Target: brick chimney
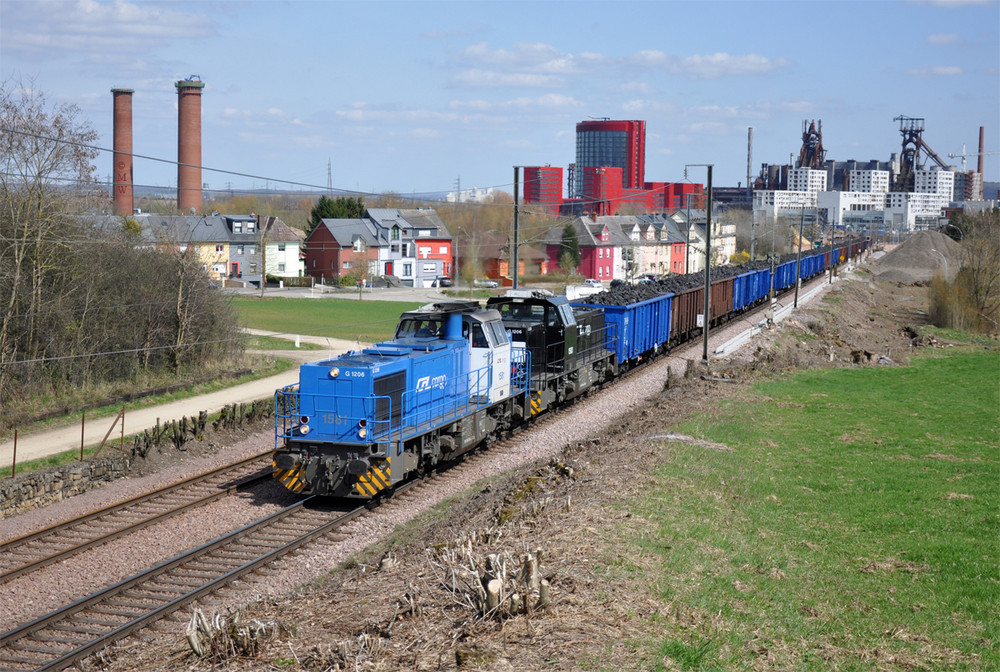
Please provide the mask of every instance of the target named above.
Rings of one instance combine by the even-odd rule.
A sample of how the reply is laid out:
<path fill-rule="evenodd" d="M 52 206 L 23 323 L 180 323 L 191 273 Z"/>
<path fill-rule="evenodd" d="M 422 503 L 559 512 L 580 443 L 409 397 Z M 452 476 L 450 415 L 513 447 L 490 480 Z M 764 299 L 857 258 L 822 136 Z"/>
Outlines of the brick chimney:
<path fill-rule="evenodd" d="M 176 82 L 178 97 L 178 207 L 183 215 L 191 214 L 192 209 L 197 214 L 201 212 L 202 207 L 201 96 L 204 85 L 195 75 L 188 79 Z"/>
<path fill-rule="evenodd" d="M 131 215 L 133 211 L 133 140 L 132 117 L 132 99 L 133 89 L 113 88 L 111 92 L 113 96 L 113 193 L 116 214 L 122 216 Z"/>

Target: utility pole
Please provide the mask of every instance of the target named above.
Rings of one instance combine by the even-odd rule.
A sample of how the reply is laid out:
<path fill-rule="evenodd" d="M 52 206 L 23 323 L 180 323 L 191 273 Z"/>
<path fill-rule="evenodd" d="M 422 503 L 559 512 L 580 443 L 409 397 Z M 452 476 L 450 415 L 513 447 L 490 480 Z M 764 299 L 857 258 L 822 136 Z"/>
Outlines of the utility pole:
<path fill-rule="evenodd" d="M 712 191 L 712 176 L 714 164 L 686 164 L 685 169 L 685 177 L 687 177 L 687 168 L 691 166 L 703 166 L 707 168 L 707 192 L 705 243 L 705 266 L 703 330 L 703 357 L 702 362 L 706 367 L 710 364 L 708 355 L 710 323 L 710 290 L 711 276 L 710 272 L 711 256 Z"/>
<path fill-rule="evenodd" d="M 266 233 L 264 229 L 261 225 L 261 217 L 256 214 L 256 220 L 260 239 L 261 261 L 260 292 L 261 298 L 264 298 L 265 285 L 266 281 Z M 265 222 L 268 220 L 265 217 Z"/>
<path fill-rule="evenodd" d="M 803 225 L 804 221 L 804 206 L 800 206 L 800 219 L 798 248 L 796 262 L 795 290 L 794 297 L 793 308 L 797 308 L 798 297 L 799 293 L 801 256 L 802 248 Z"/>
<path fill-rule="evenodd" d="M 514 208 L 513 231 L 513 242 L 510 254 L 511 263 L 513 267 L 511 271 L 512 279 L 512 285 L 514 289 L 518 289 L 518 273 L 519 257 L 518 253 L 519 239 L 518 207 L 519 205 L 519 167 L 514 165 Z"/>

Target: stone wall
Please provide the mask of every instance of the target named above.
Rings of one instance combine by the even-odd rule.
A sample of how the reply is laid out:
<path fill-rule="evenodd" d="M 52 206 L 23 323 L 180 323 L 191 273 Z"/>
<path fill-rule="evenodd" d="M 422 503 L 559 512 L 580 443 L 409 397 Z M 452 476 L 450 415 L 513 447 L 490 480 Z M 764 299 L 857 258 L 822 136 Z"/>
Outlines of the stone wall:
<path fill-rule="evenodd" d="M 0 519 L 21 512 L 33 509 L 100 487 L 109 482 L 127 476 L 131 465 L 131 459 L 127 456 L 117 456 L 74 463 L 33 472 L 5 479 L 0 483 Z"/>

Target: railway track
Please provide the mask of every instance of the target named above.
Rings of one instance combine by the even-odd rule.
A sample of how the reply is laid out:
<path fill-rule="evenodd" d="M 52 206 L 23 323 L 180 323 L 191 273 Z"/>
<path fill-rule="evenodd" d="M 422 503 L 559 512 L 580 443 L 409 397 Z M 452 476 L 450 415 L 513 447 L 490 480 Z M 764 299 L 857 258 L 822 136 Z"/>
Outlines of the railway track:
<path fill-rule="evenodd" d="M 367 511 L 364 506 L 348 511 L 333 511 L 309 507 L 314 498 L 308 498 L 131 577 L 0 635 L 0 672 L 61 670 L 183 607 L 261 568 L 308 543 L 327 534 Z"/>
<path fill-rule="evenodd" d="M 231 495 L 239 488 L 270 478 L 270 456 L 269 451 L 185 480 L 166 487 L 0 544 L 0 584 L 48 565 L 162 521 L 173 516 Z"/>

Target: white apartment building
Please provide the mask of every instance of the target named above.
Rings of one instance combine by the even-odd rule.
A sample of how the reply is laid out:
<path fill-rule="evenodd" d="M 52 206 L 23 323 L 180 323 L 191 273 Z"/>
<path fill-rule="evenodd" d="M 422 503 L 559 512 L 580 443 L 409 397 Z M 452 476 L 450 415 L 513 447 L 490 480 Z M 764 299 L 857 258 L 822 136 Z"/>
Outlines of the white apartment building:
<path fill-rule="evenodd" d="M 791 191 L 817 192 L 826 191 L 827 185 L 827 171 L 801 167 L 790 169 L 788 176 L 788 190 Z"/>
<path fill-rule="evenodd" d="M 950 202 L 954 192 L 954 188 L 955 176 L 954 172 L 938 169 L 931 170 L 919 170 L 915 171 L 915 192 L 923 194 L 938 194 L 947 197 Z"/>
<path fill-rule="evenodd" d="M 889 171 L 877 170 L 851 170 L 849 176 L 849 192 L 874 193 L 883 194 L 888 193 L 890 184 L 890 175 Z"/>
<path fill-rule="evenodd" d="M 753 193 L 754 200 L 753 209 L 758 221 L 766 219 L 776 221 L 779 215 L 791 210 L 810 209 L 817 207 L 817 195 L 824 192 L 768 190 L 760 190 Z"/>
<path fill-rule="evenodd" d="M 944 209 L 948 207 L 954 190 L 955 176 L 953 172 L 936 168 L 932 170 L 916 170 L 915 175 L 915 193 L 889 192 L 889 172 L 876 170 L 851 171 L 849 180 L 851 191 L 825 191 L 825 179 L 823 183 L 824 190 L 818 192 L 802 191 L 759 191 L 754 193 L 754 217 L 761 222 L 763 217 L 774 221 L 782 214 L 788 214 L 803 208 L 824 211 L 826 221 L 836 226 L 879 224 L 905 230 L 935 227 Z M 800 175 L 795 183 L 798 187 L 805 184 L 811 176 Z M 789 185 L 793 184 L 792 173 L 809 169 L 794 169 L 789 176 Z"/>

